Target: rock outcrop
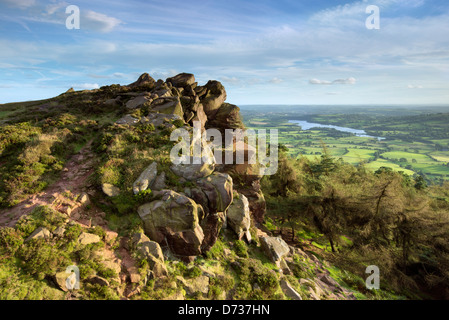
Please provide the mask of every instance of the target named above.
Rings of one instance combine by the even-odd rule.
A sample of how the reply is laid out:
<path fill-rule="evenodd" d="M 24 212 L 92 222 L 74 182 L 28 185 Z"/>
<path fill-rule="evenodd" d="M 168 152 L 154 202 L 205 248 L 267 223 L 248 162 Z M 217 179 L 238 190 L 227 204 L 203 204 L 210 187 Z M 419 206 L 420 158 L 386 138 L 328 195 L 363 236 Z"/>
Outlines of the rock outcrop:
<path fill-rule="evenodd" d="M 249 208 L 249 203 L 247 199 L 243 194 L 239 194 L 238 198 L 234 199 L 227 212 L 227 223 L 230 228 L 235 231 L 239 239 L 242 239 L 245 235 L 247 242 L 251 241 L 251 236 L 250 232 L 251 220 Z"/>
<path fill-rule="evenodd" d="M 158 173 L 157 168 L 157 162 L 154 162 L 146 168 L 140 175 L 133 185 L 133 192 L 134 194 L 138 194 L 139 192 L 147 190 L 152 184 L 155 180 L 157 176 Z"/>
<path fill-rule="evenodd" d="M 170 190 L 161 190 L 161 199 L 143 205 L 138 208 L 138 213 L 143 221 L 146 234 L 153 240 L 161 244 L 167 244 L 174 254 L 182 256 L 196 256 L 201 254 L 201 247 L 204 237 L 203 231 L 199 224 L 200 219 L 203 215 L 203 209 L 191 199 L 185 196 Z"/>
<path fill-rule="evenodd" d="M 267 255 L 272 261 L 274 263 L 280 267 L 282 259 L 291 251 L 288 245 L 281 237 L 275 237 L 261 236 L 260 239 L 261 246 Z"/>

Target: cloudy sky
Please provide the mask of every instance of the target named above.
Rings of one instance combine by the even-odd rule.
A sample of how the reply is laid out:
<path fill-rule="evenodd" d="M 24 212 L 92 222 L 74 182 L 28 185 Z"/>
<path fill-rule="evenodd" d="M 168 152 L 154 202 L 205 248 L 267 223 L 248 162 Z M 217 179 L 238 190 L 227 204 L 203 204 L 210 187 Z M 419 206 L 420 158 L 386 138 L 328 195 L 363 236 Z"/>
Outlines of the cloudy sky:
<path fill-rule="evenodd" d="M 72 87 L 78 90 L 96 88 L 113 83 L 128 84 L 136 80 L 141 73 L 148 72 L 156 79 L 163 79 L 181 72 L 194 73 L 200 85 L 212 78 L 221 81 L 227 89 L 229 103 L 241 104 L 449 104 L 449 2 L 445 0 L 374 0 L 362 1 L 312 0 L 188 0 L 134 0 L 122 1 L 112 0 L 86 1 L 0 0 L 0 103 L 47 98 L 57 95 Z M 70 5 L 76 5 L 80 11 L 80 29 L 68 29 L 65 22 L 70 15 L 65 9 Z M 380 8 L 380 29 L 368 29 L 365 22 L 371 15 L 365 11 L 370 4 Z"/>

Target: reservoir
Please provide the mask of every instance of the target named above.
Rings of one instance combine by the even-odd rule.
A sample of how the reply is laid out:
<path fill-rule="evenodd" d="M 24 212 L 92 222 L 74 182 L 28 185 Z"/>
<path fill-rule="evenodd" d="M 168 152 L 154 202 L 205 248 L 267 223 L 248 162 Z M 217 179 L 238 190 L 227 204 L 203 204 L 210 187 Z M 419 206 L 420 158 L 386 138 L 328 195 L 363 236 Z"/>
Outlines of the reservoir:
<path fill-rule="evenodd" d="M 346 132 L 351 133 L 359 137 L 363 137 L 372 138 L 380 140 L 384 140 L 386 138 L 381 137 L 377 137 L 368 135 L 367 134 L 364 130 L 355 129 L 344 127 L 337 126 L 333 125 L 325 125 L 317 123 L 311 123 L 307 121 L 297 120 L 290 120 L 289 123 L 293 123 L 299 126 L 304 130 L 308 130 L 314 128 L 329 128 L 337 130 L 342 132 Z"/>

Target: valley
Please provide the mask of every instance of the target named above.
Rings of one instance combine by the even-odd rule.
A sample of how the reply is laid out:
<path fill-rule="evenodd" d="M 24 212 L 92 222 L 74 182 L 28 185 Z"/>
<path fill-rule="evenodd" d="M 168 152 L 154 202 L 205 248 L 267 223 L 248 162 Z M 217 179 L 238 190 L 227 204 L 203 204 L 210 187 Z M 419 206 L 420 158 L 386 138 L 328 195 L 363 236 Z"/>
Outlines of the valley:
<path fill-rule="evenodd" d="M 327 107 L 319 107 L 283 106 L 270 108 L 262 106 L 243 106 L 241 111 L 247 128 L 256 129 L 279 129 L 279 142 L 287 147 L 289 155 L 295 158 L 305 157 L 312 160 L 321 156 L 325 150 L 333 157 L 354 165 L 363 165 L 374 172 L 382 167 L 387 167 L 411 176 L 418 174 L 422 176 L 429 182 L 440 183 L 449 179 L 449 107 L 435 107 L 431 108 L 419 107 L 380 107 L 376 108 L 335 106 Z M 339 131 L 331 127 L 346 128 L 348 132 Z M 303 123 L 304 131 L 297 122 Z M 268 111 L 275 108 L 276 112 Z M 309 123 L 320 125 L 315 126 Z"/>

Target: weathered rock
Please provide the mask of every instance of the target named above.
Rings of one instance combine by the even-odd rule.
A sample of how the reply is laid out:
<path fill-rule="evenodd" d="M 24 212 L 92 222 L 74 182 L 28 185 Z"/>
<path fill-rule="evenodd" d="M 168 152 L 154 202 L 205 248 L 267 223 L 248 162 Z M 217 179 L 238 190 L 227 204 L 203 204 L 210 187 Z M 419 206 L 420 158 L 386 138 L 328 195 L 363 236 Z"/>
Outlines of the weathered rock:
<path fill-rule="evenodd" d="M 278 266 L 280 266 L 280 262 L 283 257 L 287 255 L 290 251 L 288 244 L 280 237 L 273 237 L 261 236 L 260 239 L 261 246 L 269 258 Z"/>
<path fill-rule="evenodd" d="M 204 107 L 204 111 L 208 117 L 213 118 L 226 99 L 227 95 L 224 86 L 220 82 L 216 81 L 209 81 L 205 86 L 208 90 L 206 95 L 202 97 L 201 101 Z"/>
<path fill-rule="evenodd" d="M 215 159 L 211 158 L 211 162 L 205 161 L 201 158 L 190 156 L 186 156 L 185 159 L 188 159 L 186 164 L 173 164 L 170 168 L 175 174 L 186 179 L 191 181 L 199 179 L 205 177 L 209 176 L 214 171 L 215 167 Z"/>
<path fill-rule="evenodd" d="M 183 110 L 179 97 L 167 97 L 165 98 L 161 98 L 154 101 L 154 102 L 151 106 L 151 111 L 166 114 L 174 114 L 183 117 Z"/>
<path fill-rule="evenodd" d="M 165 172 L 161 172 L 156 178 L 154 182 L 151 187 L 153 191 L 154 190 L 161 190 L 166 188 L 166 176 Z"/>
<path fill-rule="evenodd" d="M 283 274 L 290 275 L 292 274 L 292 272 L 288 264 L 285 260 L 287 257 L 283 258 L 285 259 L 281 259 L 279 266 L 280 267 Z"/>
<path fill-rule="evenodd" d="M 84 232 L 82 233 L 81 233 L 78 239 L 78 242 L 83 245 L 89 245 L 87 244 L 97 243 L 101 241 L 100 237 L 97 235 L 89 233 Z"/>
<path fill-rule="evenodd" d="M 187 196 L 194 200 L 197 204 L 201 205 L 204 211 L 206 216 L 209 214 L 208 199 L 205 193 L 199 188 L 193 188 L 184 191 Z"/>
<path fill-rule="evenodd" d="M 145 233 L 152 239 L 159 243 L 163 243 L 167 242 L 173 253 L 182 256 L 195 256 L 201 254 L 201 247 L 204 237 L 203 231 L 199 224 L 199 216 L 203 216 L 203 211 L 202 207 L 196 204 L 192 199 L 170 190 L 160 190 L 161 199 L 143 205 L 138 208 L 138 213 L 144 224 Z"/>
<path fill-rule="evenodd" d="M 139 192 L 147 190 L 149 186 L 153 183 L 157 175 L 157 164 L 158 163 L 154 162 L 146 168 L 140 175 L 137 180 L 133 183 L 133 192 L 134 194 L 138 194 Z"/>
<path fill-rule="evenodd" d="M 78 196 L 77 201 L 83 205 L 89 204 L 90 202 L 90 200 L 88 194 L 84 192 L 83 192 Z"/>
<path fill-rule="evenodd" d="M 140 120 L 130 115 L 126 115 L 115 122 L 117 123 L 115 124 L 123 125 L 127 125 L 131 126 L 136 125 L 139 121 Z"/>
<path fill-rule="evenodd" d="M 147 117 L 142 117 L 140 121 L 142 124 L 151 123 L 153 124 L 155 128 L 156 128 L 170 121 L 179 120 L 183 120 L 181 119 L 183 118 L 178 115 L 172 114 L 152 113 L 149 113 Z"/>
<path fill-rule="evenodd" d="M 223 212 L 218 213 L 210 214 L 201 222 L 201 226 L 203 230 L 204 235 L 204 239 L 201 248 L 202 252 L 206 252 L 210 250 L 215 244 L 220 232 L 224 222 L 225 217 Z"/>
<path fill-rule="evenodd" d="M 154 277 L 158 278 L 169 275 L 164 262 L 164 256 L 162 250 L 160 246 L 157 242 L 151 241 L 146 241 L 138 244 L 138 251 L 140 255 L 148 261 L 152 272 Z"/>
<path fill-rule="evenodd" d="M 207 294 L 209 290 L 209 281 L 210 281 L 209 277 L 202 275 L 194 279 L 189 279 L 187 280 L 179 276 L 178 275 L 177 280 L 181 282 L 187 294 L 187 295 L 192 296 L 199 293 L 203 295 Z"/>
<path fill-rule="evenodd" d="M 305 285 L 310 288 L 309 289 L 308 291 L 309 293 L 309 298 L 312 300 L 321 300 L 321 297 L 325 295 L 325 292 L 313 281 L 309 279 L 300 279 L 300 281 L 299 281 L 301 285 Z"/>
<path fill-rule="evenodd" d="M 285 279 L 283 279 L 280 281 L 280 285 L 282 290 L 287 297 L 293 300 L 302 300 L 302 298 L 298 292 L 292 287 L 291 286 Z"/>
<path fill-rule="evenodd" d="M 137 233 L 133 235 L 131 240 L 132 244 L 135 248 L 139 247 L 140 245 L 146 242 L 151 241 L 144 233 Z"/>
<path fill-rule="evenodd" d="M 128 87 L 133 88 L 135 88 L 144 85 L 151 86 L 155 84 L 155 80 L 147 73 L 145 73 L 141 75 L 136 82 L 129 84 Z"/>
<path fill-rule="evenodd" d="M 193 117 L 189 120 L 186 119 L 186 121 L 192 124 L 193 124 L 193 122 L 197 121 L 201 123 L 201 128 L 204 128 L 206 123 L 208 119 L 206 113 L 204 112 L 204 108 L 202 104 L 198 104 Z"/>
<path fill-rule="evenodd" d="M 220 212 L 225 212 L 233 200 L 233 182 L 231 176 L 227 174 L 215 172 L 213 174 L 204 178 L 197 180 L 197 184 L 202 190 L 208 199 L 208 204 L 209 212 L 213 213 Z"/>
<path fill-rule="evenodd" d="M 132 267 L 127 268 L 126 271 L 127 272 L 129 277 L 129 281 L 132 283 L 139 283 L 141 279 L 141 276 L 139 272 L 137 267 L 132 266 Z"/>
<path fill-rule="evenodd" d="M 120 193 L 120 189 L 112 184 L 105 183 L 103 184 L 102 185 L 102 190 L 107 196 L 112 197 L 118 196 Z"/>
<path fill-rule="evenodd" d="M 111 243 L 117 239 L 118 235 L 118 233 L 117 232 L 105 230 L 105 240 L 107 243 Z"/>
<path fill-rule="evenodd" d="M 196 94 L 199 98 L 203 97 L 207 92 L 209 90 L 204 86 L 196 86 L 194 90 Z"/>
<path fill-rule="evenodd" d="M 182 73 L 170 78 L 165 79 L 167 83 L 171 83 L 174 87 L 184 87 L 189 86 L 195 83 L 195 78 L 193 74 L 186 73 Z"/>
<path fill-rule="evenodd" d="M 264 223 L 264 218 L 266 211 L 266 202 L 263 194 L 261 191 L 254 187 L 254 185 L 260 186 L 260 181 L 256 181 L 251 184 L 253 185 L 251 188 L 239 189 L 239 191 L 246 196 L 249 202 L 249 206 L 251 214 L 255 221 L 259 223 Z"/>
<path fill-rule="evenodd" d="M 340 286 L 330 275 L 326 274 L 317 274 L 317 276 L 321 282 L 330 287 L 331 291 L 339 291 L 341 292 L 342 290 Z"/>
<path fill-rule="evenodd" d="M 239 194 L 238 199 L 234 198 L 233 203 L 229 207 L 227 214 L 227 223 L 230 228 L 235 231 L 240 239 L 244 236 L 246 236 L 247 242 L 251 241 L 251 235 L 249 231 L 250 229 L 251 220 L 249 207 L 249 203 L 247 199 L 243 194 Z"/>
<path fill-rule="evenodd" d="M 60 271 L 62 272 L 57 272 L 53 277 L 53 279 L 55 283 L 62 291 L 67 292 L 77 288 L 77 279 L 75 274 L 73 273 L 68 273 L 65 271 Z M 69 283 L 69 287 L 67 286 Z M 80 285 L 79 282 L 78 285 Z"/>
<path fill-rule="evenodd" d="M 213 116 L 210 116 L 206 110 L 206 107 L 204 107 L 204 111 L 208 117 L 207 127 L 211 128 L 215 128 L 219 129 L 224 136 L 226 129 L 243 129 L 244 127 L 240 114 L 240 109 L 236 106 L 228 103 L 224 103 L 217 109 L 216 109 Z"/>
<path fill-rule="evenodd" d="M 121 104 L 121 98 L 120 96 L 114 99 L 109 99 L 104 102 L 105 105 L 112 107 L 119 107 Z"/>
<path fill-rule="evenodd" d="M 152 99 L 148 96 L 140 95 L 142 96 L 138 96 L 133 99 L 129 100 L 126 104 L 126 108 L 130 110 L 136 109 L 144 106 L 145 104 L 150 103 L 151 103 Z"/>
<path fill-rule="evenodd" d="M 53 232 L 53 235 L 58 237 L 62 237 L 64 234 L 66 229 L 62 227 L 60 227 L 56 228 Z"/>
<path fill-rule="evenodd" d="M 51 236 L 51 232 L 47 229 L 43 227 L 39 227 L 24 241 L 26 242 L 37 239 L 49 239 Z"/>
<path fill-rule="evenodd" d="M 143 257 L 147 257 L 151 255 L 157 259 L 164 261 L 164 256 L 162 250 L 160 246 L 157 242 L 149 240 L 150 241 L 145 241 L 138 244 L 138 251 Z"/>
<path fill-rule="evenodd" d="M 104 286 L 109 287 L 109 285 L 110 285 L 108 280 L 104 278 L 97 275 L 95 275 L 88 278 L 87 281 L 88 282 L 92 284 L 97 284 L 101 286 Z"/>

